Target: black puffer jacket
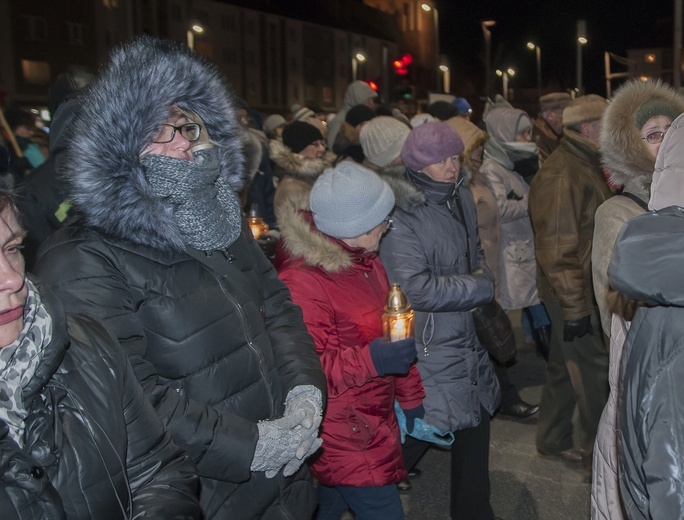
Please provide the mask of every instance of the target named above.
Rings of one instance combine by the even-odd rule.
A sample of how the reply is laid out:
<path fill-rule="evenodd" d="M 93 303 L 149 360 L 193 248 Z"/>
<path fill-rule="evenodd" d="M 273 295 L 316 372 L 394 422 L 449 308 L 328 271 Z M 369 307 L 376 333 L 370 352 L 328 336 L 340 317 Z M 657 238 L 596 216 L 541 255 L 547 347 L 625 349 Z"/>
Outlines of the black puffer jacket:
<path fill-rule="evenodd" d="M 33 378 L 22 394 L 28 414 L 25 424 L 25 444 L 22 449 L 8 434 L 9 427 L 0 420 L 0 515 L 4 519 L 54 519 L 137 518 L 141 517 L 187 519 L 200 517 L 195 469 L 190 459 L 175 446 L 146 399 L 115 339 L 97 321 L 82 315 L 66 316 L 56 302 L 46 301 L 47 291 L 41 290 L 42 298 L 53 321 L 53 337 Z"/>
<path fill-rule="evenodd" d="M 243 178 L 243 158 L 232 101 L 214 68 L 184 47 L 143 38 L 114 55 L 112 66 L 92 85 L 75 122 L 67 176 L 77 208 L 88 226 L 63 229 L 46 243 L 36 269 L 58 292 L 69 309 L 86 310 L 102 318 L 119 338 L 144 389 L 176 441 L 195 460 L 201 479 L 200 499 L 206 518 L 310 518 L 316 500 L 306 467 L 290 478 L 266 479 L 263 473 L 249 472 L 258 437 L 257 421 L 282 417 L 285 395 L 297 385 L 313 385 L 325 392 L 325 378 L 299 309 L 293 304 L 288 291 L 244 226 L 240 237 L 227 250 L 204 253 L 185 249 L 169 207 L 153 196 L 138 157 L 166 116 L 165 107 L 174 104 L 199 115 L 221 155 L 219 177 L 237 189 Z M 118 95 L 110 99 L 107 94 L 113 89 Z M 149 69 L 140 69 L 141 62 L 149 63 Z"/>

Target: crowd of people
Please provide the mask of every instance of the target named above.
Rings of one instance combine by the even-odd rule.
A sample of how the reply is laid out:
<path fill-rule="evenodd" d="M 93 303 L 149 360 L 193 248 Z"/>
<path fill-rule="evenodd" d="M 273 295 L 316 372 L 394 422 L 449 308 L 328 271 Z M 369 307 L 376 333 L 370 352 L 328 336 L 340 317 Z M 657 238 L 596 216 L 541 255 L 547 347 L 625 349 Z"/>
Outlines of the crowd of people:
<path fill-rule="evenodd" d="M 214 65 L 181 44 L 143 36 L 118 47 L 97 75 L 61 74 L 50 89 L 50 143 L 36 138 L 30 113 L 8 110 L 0 206 L 0 510 L 9 518 L 339 519 L 351 513 L 357 520 L 405 518 L 399 493 L 411 489 L 409 477 L 435 437 L 451 439 L 450 518 L 492 520 L 489 467 L 490 419 L 496 415 L 522 421 L 537 414 L 537 454 L 578 465 L 591 485 L 592 519 L 684 517 L 679 389 L 684 350 L 680 334 L 684 287 L 676 273 L 684 227 L 683 97 L 661 81 L 626 81 L 610 102 L 599 96 L 552 92 L 540 97 L 537 118 L 499 98 L 489 101 L 478 126 L 465 98 L 437 102 L 411 117 L 378 103 L 376 92 L 361 80 L 349 84 L 342 109 L 333 116 L 314 106 L 293 105 L 289 114 L 262 114 L 234 95 Z M 539 404 L 523 402 L 503 365 L 482 345 L 471 310 L 496 300 L 505 312 L 520 310 L 525 338 L 545 361 L 545 380 Z M 382 322 L 391 284 L 399 284 L 414 313 L 413 336 L 388 337 Z M 271 230 L 254 236 L 246 217 L 259 214 Z"/>

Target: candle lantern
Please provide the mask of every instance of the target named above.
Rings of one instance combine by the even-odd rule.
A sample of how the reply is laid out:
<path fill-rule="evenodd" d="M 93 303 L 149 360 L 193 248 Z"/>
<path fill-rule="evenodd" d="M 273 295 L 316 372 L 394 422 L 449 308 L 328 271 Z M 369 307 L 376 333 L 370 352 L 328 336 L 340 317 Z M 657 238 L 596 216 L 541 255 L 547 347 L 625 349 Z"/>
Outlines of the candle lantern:
<path fill-rule="evenodd" d="M 259 208 L 257 204 L 253 203 L 250 208 L 248 219 L 248 223 L 251 231 L 253 235 L 254 239 L 258 239 L 264 236 L 268 232 L 269 228 L 260 215 Z"/>
<path fill-rule="evenodd" d="M 413 330 L 414 314 L 407 300 L 405 295 L 402 291 L 399 284 L 392 284 L 388 294 L 386 303 L 382 317 L 383 334 L 386 341 L 396 341 L 408 338 L 413 336 Z"/>

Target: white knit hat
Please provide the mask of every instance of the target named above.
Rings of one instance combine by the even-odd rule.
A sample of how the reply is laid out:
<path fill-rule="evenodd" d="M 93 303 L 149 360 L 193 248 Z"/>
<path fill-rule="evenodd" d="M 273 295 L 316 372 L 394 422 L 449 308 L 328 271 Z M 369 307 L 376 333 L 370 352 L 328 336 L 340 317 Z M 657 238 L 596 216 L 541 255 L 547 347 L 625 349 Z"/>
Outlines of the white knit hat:
<path fill-rule="evenodd" d="M 369 161 L 380 167 L 384 167 L 400 156 L 404 143 L 410 132 L 409 127 L 394 117 L 386 116 L 378 116 L 365 124 L 360 133 L 360 141 L 364 154 Z"/>
<path fill-rule="evenodd" d="M 437 121 L 431 114 L 427 113 L 420 113 L 415 115 L 411 118 L 410 123 L 411 128 L 415 128 L 420 125 L 426 123 L 431 122 L 435 122 Z"/>
<path fill-rule="evenodd" d="M 277 114 L 269 115 L 264 121 L 263 126 L 264 131 L 268 134 L 273 133 L 275 129 L 286 124 L 285 118 L 281 115 Z"/>
<path fill-rule="evenodd" d="M 314 222 L 317 228 L 327 235 L 337 238 L 354 238 L 360 236 L 376 227 L 387 217 L 394 207 L 395 199 L 392 189 L 379 175 L 352 161 L 343 161 L 333 169 L 329 169 L 319 176 L 311 190 L 309 200 Z"/>
<path fill-rule="evenodd" d="M 315 117 L 315 113 L 312 110 L 305 106 L 294 105 L 292 106 L 293 120 L 298 121 L 305 120 L 311 117 Z"/>

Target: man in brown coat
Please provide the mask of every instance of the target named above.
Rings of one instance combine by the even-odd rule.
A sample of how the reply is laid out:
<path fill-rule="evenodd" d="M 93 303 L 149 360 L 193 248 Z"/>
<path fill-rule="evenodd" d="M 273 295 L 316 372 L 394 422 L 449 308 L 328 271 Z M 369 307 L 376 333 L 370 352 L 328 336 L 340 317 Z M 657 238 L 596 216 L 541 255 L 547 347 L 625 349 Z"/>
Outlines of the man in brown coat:
<path fill-rule="evenodd" d="M 602 115 L 607 105 L 606 100 L 596 95 L 587 95 L 574 100 L 563 112 L 564 137 L 558 148 L 549 157 L 532 181 L 529 197 L 529 210 L 535 234 L 535 248 L 539 271 L 538 284 L 541 298 L 546 304 L 552 323 L 551 347 L 546 372 L 546 379 L 541 398 L 536 445 L 540 454 L 557 456 L 569 461 L 582 462 L 590 475 L 593 446 L 599 420 L 608 396 L 608 352 L 603 342 L 592 285 L 591 254 L 595 211 L 611 194 L 601 167 L 598 146 Z M 578 408 L 581 432 L 579 451 L 573 448 L 572 418 L 575 404 Z"/>
<path fill-rule="evenodd" d="M 534 122 L 532 136 L 538 147 L 540 160 L 542 164 L 559 145 L 563 136 L 563 111 L 569 105 L 572 100 L 571 96 L 567 93 L 563 92 L 553 92 L 540 97 L 540 111 Z"/>

